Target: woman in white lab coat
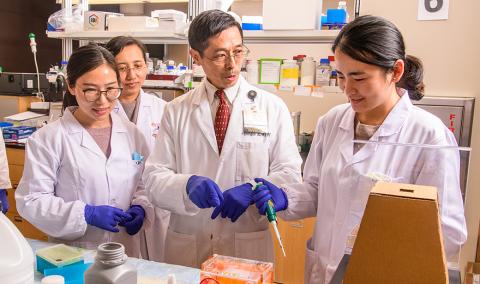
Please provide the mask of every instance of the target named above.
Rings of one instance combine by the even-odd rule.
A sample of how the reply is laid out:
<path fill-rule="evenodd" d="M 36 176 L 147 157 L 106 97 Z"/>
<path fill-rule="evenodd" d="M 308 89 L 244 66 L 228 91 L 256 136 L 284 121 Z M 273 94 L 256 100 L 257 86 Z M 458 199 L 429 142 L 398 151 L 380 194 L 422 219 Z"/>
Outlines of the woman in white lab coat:
<path fill-rule="evenodd" d="M 410 99 L 420 99 L 423 95 L 423 68 L 419 59 L 406 54 L 402 35 L 392 23 L 384 19 L 371 16 L 361 16 L 343 28 L 333 45 L 340 86 L 351 103 L 337 106 L 319 119 L 311 149 L 305 167 L 303 184 L 273 184 L 261 179 L 267 185 L 256 192 L 254 198 L 261 213 L 265 211 L 265 201 L 272 198 L 282 217 L 288 220 L 317 216 L 313 237 L 307 243 L 305 283 L 329 283 L 343 255 L 350 252 L 353 245 L 352 240 L 361 221 L 370 190 L 377 180 L 381 180 L 435 186 L 439 192 L 440 217 L 447 260 L 454 260 L 467 236 L 463 205 L 459 182 L 459 150 L 437 150 L 411 147 L 354 143 L 353 139 L 384 142 L 444 145 L 457 145 L 454 136 L 437 117 L 413 105 Z"/>
<path fill-rule="evenodd" d="M 121 83 L 123 88 L 122 93 L 116 103 L 114 111 L 123 117 L 135 123 L 144 136 L 151 152 L 154 146 L 166 102 L 152 94 L 145 93 L 142 89 L 147 74 L 146 57 L 147 50 L 144 44 L 140 41 L 134 38 L 126 36 L 119 36 L 111 39 L 106 45 L 106 48 L 113 54 L 119 71 Z M 163 262 L 164 248 L 165 239 L 171 212 L 155 207 L 155 217 L 151 227 L 143 231 L 140 236 L 142 257 L 154 261 Z"/>
<path fill-rule="evenodd" d="M 64 96 L 75 96 L 78 107 L 68 107 L 60 119 L 40 129 L 30 137 L 27 144 L 24 173 L 15 194 L 18 211 L 23 217 L 48 235 L 50 240 L 92 249 L 105 242 L 113 241 L 123 243 L 129 256 L 139 256 L 139 232 L 143 227 L 148 226 L 153 214 L 153 209 L 146 196 L 141 178 L 144 166 L 144 159 L 149 153 L 147 145 L 143 136 L 134 125 L 111 111 L 121 91 L 118 73 L 113 56 L 105 49 L 96 45 L 86 45 L 72 53 L 67 68 L 69 93 Z"/>
<path fill-rule="evenodd" d="M 10 180 L 9 175 L 8 163 L 3 135 L 1 128 L 0 131 L 0 200 L 1 206 L 0 208 L 2 213 L 4 214 L 8 213 L 9 205 L 7 194 L 7 188 L 11 188 L 11 184 Z"/>

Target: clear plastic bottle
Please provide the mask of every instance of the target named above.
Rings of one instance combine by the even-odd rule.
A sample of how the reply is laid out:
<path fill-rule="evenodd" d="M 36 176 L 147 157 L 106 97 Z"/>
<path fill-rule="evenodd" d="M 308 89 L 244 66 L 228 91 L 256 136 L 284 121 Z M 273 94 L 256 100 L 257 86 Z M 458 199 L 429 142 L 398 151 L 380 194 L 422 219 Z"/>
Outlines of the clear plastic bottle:
<path fill-rule="evenodd" d="M 299 68 L 296 60 L 284 60 L 282 65 L 281 66 L 280 82 L 280 86 L 284 86 L 289 87 L 298 85 L 299 72 Z"/>
<path fill-rule="evenodd" d="M 300 85 L 305 86 L 310 86 L 315 84 L 315 73 L 316 63 L 313 59 L 313 57 L 307 57 L 302 61 L 301 66 L 301 72 L 300 70 L 301 76 L 300 75 L 301 80 Z"/>
<path fill-rule="evenodd" d="M 318 86 L 328 86 L 330 85 L 331 67 L 327 58 L 322 58 L 319 65 L 317 66 L 316 71 L 316 80 L 315 85 Z"/>
<path fill-rule="evenodd" d="M 149 53 L 146 53 L 146 61 L 148 72 L 148 74 L 153 74 L 154 72 L 154 65 L 153 61 L 150 57 Z"/>
<path fill-rule="evenodd" d="M 135 268 L 126 263 L 127 257 L 124 246 L 122 244 L 113 242 L 105 243 L 98 246 L 95 261 L 96 262 L 86 270 L 84 276 L 84 284 L 137 284 L 137 272 Z"/>

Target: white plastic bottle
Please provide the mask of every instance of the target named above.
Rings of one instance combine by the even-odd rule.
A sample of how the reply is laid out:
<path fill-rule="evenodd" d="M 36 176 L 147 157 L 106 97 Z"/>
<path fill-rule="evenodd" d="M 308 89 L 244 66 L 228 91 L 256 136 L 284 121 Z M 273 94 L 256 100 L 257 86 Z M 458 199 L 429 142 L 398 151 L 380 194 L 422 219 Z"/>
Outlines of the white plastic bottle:
<path fill-rule="evenodd" d="M 315 71 L 316 63 L 313 59 L 313 57 L 307 57 L 302 61 L 301 66 L 301 80 L 300 84 L 303 86 L 307 86 L 314 85 L 315 83 Z"/>
<path fill-rule="evenodd" d="M 315 85 L 320 87 L 324 86 L 328 86 L 330 85 L 331 67 L 327 58 L 322 58 L 319 65 L 317 66 L 316 71 L 316 80 Z"/>
<path fill-rule="evenodd" d="M 154 64 L 152 59 L 150 58 L 149 53 L 146 53 L 146 60 L 148 72 L 148 74 L 153 74 L 154 72 Z"/>
<path fill-rule="evenodd" d="M 0 283 L 19 284 L 34 283 L 34 257 L 32 249 L 26 240 L 17 228 L 4 214 L 0 212 L 0 234 L 1 238 L 0 247 Z"/>
<path fill-rule="evenodd" d="M 299 68 L 296 60 L 284 60 L 282 65 L 281 66 L 280 82 L 280 86 L 290 87 L 299 85 L 298 84 L 299 72 Z"/>
<path fill-rule="evenodd" d="M 257 60 L 247 60 L 246 66 L 246 70 L 247 74 L 246 79 L 250 84 L 258 84 L 259 78 L 259 65 Z"/>

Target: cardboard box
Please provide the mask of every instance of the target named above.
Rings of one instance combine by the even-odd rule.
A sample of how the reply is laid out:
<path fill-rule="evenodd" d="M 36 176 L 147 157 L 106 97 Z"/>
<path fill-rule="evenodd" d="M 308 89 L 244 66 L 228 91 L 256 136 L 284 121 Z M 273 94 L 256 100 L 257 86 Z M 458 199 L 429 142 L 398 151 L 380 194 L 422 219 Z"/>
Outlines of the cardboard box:
<path fill-rule="evenodd" d="M 464 284 L 476 284 L 480 283 L 480 263 L 474 262 L 468 262 L 465 274 Z"/>
<path fill-rule="evenodd" d="M 108 19 L 108 31 L 129 31 L 134 30 L 139 31 L 143 31 L 155 29 L 155 30 L 159 29 L 159 22 L 158 18 L 149 17 L 147 16 L 126 16 L 122 17 L 113 17 Z"/>
<path fill-rule="evenodd" d="M 415 185 L 378 182 L 371 191 L 355 242 L 344 280 L 345 284 L 352 283 L 359 284 L 366 283 L 370 284 L 381 283 L 427 283 L 431 284 L 440 283 L 448 283 L 446 260 L 444 253 L 440 221 L 438 213 L 437 192 L 435 187 Z"/>
<path fill-rule="evenodd" d="M 263 0 L 263 30 L 309 30 L 320 29 L 320 19 L 322 8 L 322 0 L 298 0 L 294 1 L 288 0 Z"/>

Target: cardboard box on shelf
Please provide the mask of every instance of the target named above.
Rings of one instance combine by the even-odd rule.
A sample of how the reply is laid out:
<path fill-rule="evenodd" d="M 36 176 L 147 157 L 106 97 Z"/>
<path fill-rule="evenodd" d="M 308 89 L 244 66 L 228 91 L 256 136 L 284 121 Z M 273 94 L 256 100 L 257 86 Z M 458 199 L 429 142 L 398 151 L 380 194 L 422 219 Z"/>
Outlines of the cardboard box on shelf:
<path fill-rule="evenodd" d="M 355 242 L 344 280 L 344 284 L 353 283 L 357 284 L 370 283 L 448 283 L 448 275 L 442 240 L 441 226 L 438 213 L 437 191 L 435 187 L 405 184 L 378 182 L 371 191 Z"/>
<path fill-rule="evenodd" d="M 465 273 L 464 284 L 475 284 L 480 283 L 480 263 L 476 262 L 468 262 L 467 267 Z"/>

